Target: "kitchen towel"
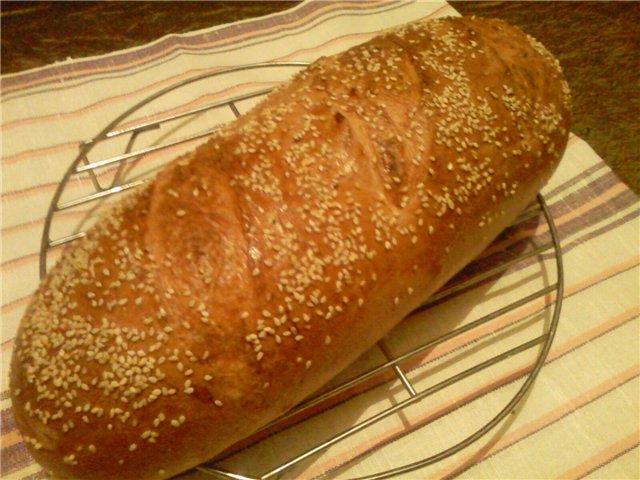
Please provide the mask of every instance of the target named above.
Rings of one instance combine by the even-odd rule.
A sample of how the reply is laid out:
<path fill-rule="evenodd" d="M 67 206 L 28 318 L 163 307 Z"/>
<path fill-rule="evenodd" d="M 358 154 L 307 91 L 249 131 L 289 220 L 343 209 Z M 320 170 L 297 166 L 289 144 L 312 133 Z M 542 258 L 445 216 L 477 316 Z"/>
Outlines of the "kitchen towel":
<path fill-rule="evenodd" d="M 266 62 L 307 62 L 365 41 L 381 30 L 411 21 L 457 14 L 447 2 L 330 2 L 310 1 L 285 12 L 181 35 L 170 35 L 148 45 L 93 58 L 77 59 L 2 77 L 2 178 L 2 286 L 1 309 L 2 372 L 0 376 L 1 476 L 8 478 L 45 478 L 45 474 L 31 458 L 13 422 L 7 377 L 13 342 L 20 319 L 39 280 L 41 239 L 51 201 L 70 164 L 77 158 L 81 142 L 92 139 L 120 114 L 162 89 L 226 67 Z M 487 435 L 456 454 L 427 467 L 396 475 L 400 478 L 639 478 L 639 318 L 640 292 L 638 200 L 586 143 L 573 134 L 561 165 L 543 192 L 559 231 L 564 267 L 563 305 L 558 329 L 547 359 L 530 391 L 516 408 Z M 525 380 L 540 348 L 535 347 L 464 380 L 372 425 L 287 470 L 285 478 L 353 478 L 381 472 L 426 458 L 450 447 L 482 427 L 505 406 Z M 269 432 L 243 443 L 216 463 L 219 468 L 256 478 L 317 444 L 410 397 L 399 378 L 385 372 Z M 202 136 L 167 148 L 156 148 L 233 118 L 227 107 L 177 119 L 136 135 L 132 149 L 139 151 L 120 172 L 116 163 L 68 176 L 50 223 L 50 241 L 77 234 L 119 193 L 109 189 L 113 182 L 130 184 L 148 176 L 171 158 L 203 141 Z M 384 340 L 389 354 L 397 355 L 556 283 L 558 275 L 552 248 L 511 265 L 507 270 L 409 317 Z M 555 302 L 555 288 L 547 293 L 421 353 L 402 365 L 407 377 L 418 392 L 548 331 Z M 117 125 L 121 129 L 275 86 L 301 68 L 293 64 L 271 68 L 243 70 L 182 86 L 132 113 Z M 549 227 L 538 212 L 509 229 L 480 258 L 453 280 L 455 284 L 550 242 Z M 79 167 L 126 152 L 130 133 L 96 144 Z M 385 362 L 385 353 L 377 346 L 333 384 Z M 238 111 L 246 111 L 257 99 L 238 101 Z M 75 202 L 96 193 L 106 202 Z M 49 266 L 61 249 L 51 248 Z"/>

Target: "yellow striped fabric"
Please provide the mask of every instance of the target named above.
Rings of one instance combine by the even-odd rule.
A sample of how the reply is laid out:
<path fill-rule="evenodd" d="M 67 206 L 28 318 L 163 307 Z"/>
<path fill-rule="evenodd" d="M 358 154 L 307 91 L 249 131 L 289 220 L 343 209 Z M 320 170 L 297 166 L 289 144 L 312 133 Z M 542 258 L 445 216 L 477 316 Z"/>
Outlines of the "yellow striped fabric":
<path fill-rule="evenodd" d="M 640 284 L 639 205 L 637 197 L 621 183 L 592 149 L 578 137 L 572 136 L 561 166 L 543 192 L 560 233 L 565 270 L 564 302 L 558 330 L 545 364 L 526 399 L 489 433 L 455 455 L 428 466 L 400 474 L 397 478 L 640 478 L 639 463 Z M 147 96 L 181 80 L 234 65 L 259 62 L 310 61 L 367 40 L 380 30 L 418 19 L 458 14 L 445 2 L 308 2 L 278 14 L 185 34 L 168 36 L 148 45 L 95 58 L 79 59 L 2 77 L 2 133 L 1 316 L 2 367 L 0 388 L 1 472 L 2 478 L 46 478 L 30 457 L 14 424 L 9 397 L 7 375 L 14 337 L 22 314 L 39 280 L 40 243 L 47 210 L 60 180 L 78 153 L 80 142 L 92 138 L 112 119 Z M 442 451 L 474 432 L 502 409 L 523 383 L 538 351 L 534 348 L 506 360 L 376 423 L 297 465 L 284 477 L 309 479 L 361 477 L 411 463 Z M 277 429 L 276 435 L 254 437 L 218 462 L 219 467 L 254 478 L 335 434 L 409 397 L 399 380 L 390 375 L 381 375 Z M 389 350 L 396 355 L 458 327 L 467 324 L 553 283 L 557 275 L 553 253 L 548 251 L 510 267 L 506 272 L 409 317 L 384 340 Z M 556 293 L 550 292 L 442 343 L 402 365 L 418 392 L 541 334 L 549 323 Z M 121 127 L 182 112 L 222 99 L 276 85 L 296 71 L 293 67 L 228 75 L 164 97 L 126 119 Z M 547 224 L 538 216 L 512 227 L 454 282 L 492 267 L 551 240 Z M 83 204 L 57 213 L 52 224 L 52 240 L 74 232 L 105 205 Z M 198 140 L 141 156 L 126 174 L 130 181 L 149 174 L 180 153 L 203 141 Z M 90 176 L 76 174 L 66 187 L 61 201 L 72 200 L 95 191 Z M 188 125 L 175 126 L 181 136 L 231 118 L 230 112 L 209 112 Z M 382 351 L 374 348 L 336 381 L 348 378 L 384 361 Z M 125 136 L 93 151 L 93 161 L 127 145 Z M 141 136 L 139 146 L 148 147 L 177 133 L 150 132 Z M 99 170 L 98 181 L 107 183 L 114 175 L 115 165 Z M 242 112 L 250 108 L 251 101 L 239 105 Z M 205 478 L 195 472 L 187 478 Z"/>

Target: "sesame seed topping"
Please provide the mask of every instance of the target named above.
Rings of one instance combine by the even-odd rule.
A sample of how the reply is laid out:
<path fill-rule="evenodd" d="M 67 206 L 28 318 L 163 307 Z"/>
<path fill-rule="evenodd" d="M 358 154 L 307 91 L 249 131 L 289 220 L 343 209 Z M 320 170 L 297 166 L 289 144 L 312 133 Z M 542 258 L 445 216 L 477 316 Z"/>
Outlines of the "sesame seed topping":
<path fill-rule="evenodd" d="M 246 351 L 260 362 L 268 352 L 270 361 L 252 365 L 261 370 L 290 356 L 305 343 L 330 345 L 346 317 L 366 302 L 359 294 L 374 297 L 385 289 L 373 270 L 380 271 L 385 285 L 397 251 L 404 255 L 430 252 L 427 245 L 402 251 L 429 233 L 445 240 L 466 227 L 464 215 L 473 215 L 478 204 L 497 203 L 524 188 L 519 171 L 542 166 L 542 155 L 560 150 L 555 134 L 562 125 L 561 105 L 545 101 L 547 94 L 529 98 L 512 78 L 505 78 L 502 85 L 488 78 L 483 89 L 470 80 L 469 57 L 476 69 L 491 55 L 479 36 L 451 20 L 404 27 L 374 43 L 366 43 L 338 57 L 325 58 L 297 77 L 288 94 L 277 104 L 268 100 L 241 121 L 226 127 L 210 141 L 212 151 L 231 145 L 233 161 L 221 157 L 219 163 L 238 202 L 232 216 L 246 245 L 252 286 L 265 302 L 255 310 L 250 300 L 235 316 L 245 334 Z M 143 440 L 153 443 L 165 418 L 155 411 L 172 395 L 206 394 L 214 377 L 197 369 L 201 366 L 213 373 L 218 357 L 200 352 L 201 344 L 181 341 L 189 329 L 201 328 L 204 336 L 224 334 L 224 302 L 219 263 L 195 250 L 185 254 L 181 246 L 152 254 L 143 240 L 149 227 L 150 189 L 134 194 L 64 255 L 46 290 L 36 293 L 33 312 L 23 325 L 17 355 L 38 398 L 25 405 L 25 413 L 56 430 L 68 433 L 85 425 L 99 427 L 104 417 L 108 432 L 140 426 Z M 152 194 L 169 216 L 185 217 L 188 212 L 209 211 L 215 191 L 206 175 L 192 175 L 203 160 L 197 156 L 177 163 L 174 187 Z M 193 269 L 195 279 L 220 296 L 203 304 L 195 286 L 186 287 L 171 275 L 185 264 Z M 433 264 L 414 257 L 408 260 L 414 272 L 429 272 Z M 473 216 L 481 227 L 495 222 L 498 214 Z M 191 227 L 183 220 L 174 232 L 156 231 L 162 237 Z M 179 428 L 187 419 L 182 415 L 166 422 Z M 181 209 L 180 194 L 197 207 Z M 309 369 L 313 361 L 296 356 L 296 362 Z M 529 40 L 534 52 L 547 55 L 535 40 Z M 522 170 L 504 169 L 503 164 L 513 161 Z M 189 308 L 179 314 L 174 306 L 188 303 Z M 78 463 L 74 455 L 66 455 L 65 463 Z M 185 385 L 174 385 L 177 374 Z M 401 291 L 392 302 L 399 306 Z M 94 444 L 84 449 L 95 454 Z M 37 441 L 24 439 L 38 449 Z"/>

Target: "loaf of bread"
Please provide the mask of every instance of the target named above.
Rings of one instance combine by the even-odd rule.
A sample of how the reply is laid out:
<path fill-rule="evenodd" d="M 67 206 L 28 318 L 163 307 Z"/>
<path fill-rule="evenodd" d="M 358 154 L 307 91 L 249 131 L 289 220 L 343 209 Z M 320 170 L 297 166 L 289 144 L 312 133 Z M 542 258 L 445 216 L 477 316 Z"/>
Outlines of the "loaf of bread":
<path fill-rule="evenodd" d="M 59 478 L 93 479 L 164 479 L 202 463 L 279 416 L 319 388 L 371 346 L 488 245 L 518 215 L 550 177 L 565 148 L 568 136 L 569 93 L 557 61 L 535 40 L 501 21 L 470 18 L 449 18 L 406 25 L 333 57 L 320 58 L 243 117 L 225 127 L 192 153 L 177 159 L 141 190 L 127 197 L 67 250 L 37 291 L 21 323 L 12 360 L 11 383 L 15 421 L 36 460 Z"/>

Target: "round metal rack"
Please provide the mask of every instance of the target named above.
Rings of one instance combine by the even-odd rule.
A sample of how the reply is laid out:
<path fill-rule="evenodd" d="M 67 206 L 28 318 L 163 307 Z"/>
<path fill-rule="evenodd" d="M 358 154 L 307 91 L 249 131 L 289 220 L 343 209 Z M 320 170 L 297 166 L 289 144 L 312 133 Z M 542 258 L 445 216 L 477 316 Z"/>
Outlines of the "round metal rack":
<path fill-rule="evenodd" d="M 390 371 L 409 394 L 406 398 L 375 414 L 343 429 L 329 438 L 319 439 L 313 447 L 294 455 L 268 471 L 246 476 L 208 464 L 196 468 L 200 473 L 220 478 L 240 480 L 266 480 L 291 475 L 295 468 L 328 448 L 417 403 L 447 388 L 520 353 L 538 347 L 537 356 L 528 366 L 526 377 L 516 392 L 495 415 L 490 417 L 472 434 L 445 449 L 391 469 L 358 478 L 381 479 L 404 474 L 448 458 L 472 444 L 492 430 L 510 414 L 530 389 L 545 361 L 557 328 L 562 304 L 564 276 L 560 243 L 554 222 L 543 197 L 538 195 L 536 204 L 530 207 L 516 220 L 515 225 L 543 217 L 548 226 L 550 241 L 502 262 L 498 265 L 467 276 L 463 281 L 453 281 L 425 302 L 418 310 L 422 311 L 495 278 L 521 262 L 530 262 L 543 256 L 552 256 L 555 261 L 556 279 L 545 286 L 473 321 L 398 355 L 392 355 L 383 340 L 378 346 L 386 358 L 382 363 L 302 403 L 266 428 L 273 430 L 319 405 L 328 404 L 342 394 Z M 206 112 L 228 109 L 236 117 L 240 116 L 238 105 L 245 101 L 259 98 L 270 92 L 273 88 L 264 88 L 202 104 L 194 107 L 157 115 L 140 115 L 143 109 L 157 100 L 176 93 L 199 82 L 217 80 L 235 73 L 250 70 L 255 74 L 275 68 L 287 72 L 307 66 L 305 62 L 286 62 L 275 64 L 255 64 L 222 69 L 197 75 L 161 89 L 132 106 L 112 121 L 94 137 L 81 143 L 78 154 L 65 173 L 56 190 L 46 215 L 40 253 L 40 277 L 46 276 L 48 256 L 52 250 L 84 236 L 86 228 L 84 221 L 78 222 L 73 231 L 56 238 L 51 238 L 56 218 L 66 211 L 109 200 L 148 181 L 150 173 L 128 179 L 125 169 L 148 155 L 205 138 L 220 127 L 206 128 L 179 138 L 166 138 L 144 147 L 136 146 L 143 134 L 177 121 L 188 121 Z M 485 325 L 536 300 L 551 295 L 556 297 L 547 307 L 549 316 L 542 326 L 543 333 L 423 389 L 412 384 L 403 366 L 434 348 L 467 332 Z M 91 160 L 95 147 L 110 140 L 129 136 L 126 145 L 118 151 Z M 90 190 L 63 201 L 71 183 L 76 181 L 91 186 Z M 101 183 L 98 171 L 109 172 L 111 179 L 105 184 Z M 81 211 L 81 218 L 93 215 L 93 209 Z"/>

